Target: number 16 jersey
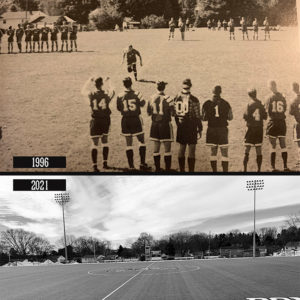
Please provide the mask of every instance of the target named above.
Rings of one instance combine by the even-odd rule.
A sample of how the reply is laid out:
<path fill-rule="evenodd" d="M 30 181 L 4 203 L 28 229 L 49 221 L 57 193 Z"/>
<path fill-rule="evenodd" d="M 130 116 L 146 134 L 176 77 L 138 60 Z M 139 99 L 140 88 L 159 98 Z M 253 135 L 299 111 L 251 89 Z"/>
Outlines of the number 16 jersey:
<path fill-rule="evenodd" d="M 282 120 L 286 119 L 286 117 L 285 113 L 287 109 L 287 105 L 286 100 L 282 94 L 278 92 L 273 94 L 268 98 L 268 99 L 266 103 L 266 109 L 268 114 L 270 118 L 270 120 Z"/>

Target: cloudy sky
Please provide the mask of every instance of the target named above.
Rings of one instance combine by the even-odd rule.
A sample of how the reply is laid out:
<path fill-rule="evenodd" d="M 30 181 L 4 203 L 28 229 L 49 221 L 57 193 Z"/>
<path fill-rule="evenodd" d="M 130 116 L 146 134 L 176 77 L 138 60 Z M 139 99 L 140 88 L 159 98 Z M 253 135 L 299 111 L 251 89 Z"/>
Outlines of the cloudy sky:
<path fill-rule="evenodd" d="M 246 191 L 246 180 L 257 179 L 264 179 L 266 188 L 262 191 L 257 192 L 257 227 L 275 226 L 280 228 L 289 215 L 300 212 L 300 177 L 294 176 L 242 177 L 238 176 L 102 176 L 74 176 L 72 177 L 50 177 L 52 178 L 67 178 L 67 187 L 71 195 L 71 201 L 66 208 L 66 224 L 67 234 L 78 236 L 91 236 L 112 241 L 115 246 L 137 237 L 142 232 L 148 232 L 158 238 L 164 235 L 183 230 L 188 230 L 194 232 L 219 233 L 237 229 L 241 231 L 248 232 L 252 230 L 253 222 L 253 192 Z M 61 208 L 54 202 L 54 192 L 12 192 L 13 177 L 0 177 L 0 231 L 10 228 L 22 228 L 48 238 L 53 243 L 62 236 L 62 217 Z"/>

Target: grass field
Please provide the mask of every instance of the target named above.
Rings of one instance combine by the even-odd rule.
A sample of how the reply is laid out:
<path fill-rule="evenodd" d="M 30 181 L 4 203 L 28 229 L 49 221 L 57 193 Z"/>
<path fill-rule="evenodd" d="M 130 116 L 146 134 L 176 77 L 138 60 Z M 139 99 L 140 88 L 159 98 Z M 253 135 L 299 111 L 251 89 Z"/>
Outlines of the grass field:
<path fill-rule="evenodd" d="M 139 78 L 145 81 L 134 84 L 135 89 L 141 91 L 147 100 L 155 91 L 155 85 L 150 81 L 163 80 L 168 81 L 167 92 L 173 96 L 180 91 L 182 80 L 188 77 L 192 79 L 193 85 L 192 91 L 200 100 L 201 104 L 211 97 L 212 88 L 219 83 L 223 88 L 223 97 L 230 102 L 233 109 L 234 119 L 230 124 L 230 171 L 242 171 L 243 143 L 245 127 L 242 115 L 248 100 L 247 88 L 254 86 L 258 89 L 258 97 L 264 101 L 269 93 L 265 83 L 272 78 L 278 81 L 279 90 L 285 93 L 288 103 L 292 101 L 291 85 L 293 81 L 300 80 L 300 54 L 296 28 L 291 28 L 278 32 L 272 32 L 272 41 L 242 41 L 241 32 L 236 31 L 237 41 L 230 41 L 224 32 L 210 32 L 205 29 L 198 29 L 187 33 L 185 42 L 180 41 L 178 31 L 174 41 L 167 41 L 168 30 L 136 30 L 125 32 L 91 32 L 79 33 L 78 42 L 80 51 L 76 53 L 59 53 L 0 55 L 1 77 L 0 86 L 1 90 L 0 103 L 1 109 L 0 126 L 4 127 L 0 148 L 1 172 L 12 171 L 31 171 L 12 168 L 12 156 L 67 156 L 67 172 L 92 172 L 90 154 L 89 122 L 90 116 L 89 106 L 79 92 L 84 82 L 93 74 L 108 75 L 112 78 L 118 93 L 122 91 L 122 80 L 127 74 L 125 65 L 121 67 L 122 50 L 130 44 L 140 51 L 143 57 L 144 65 L 139 71 Z M 125 154 L 125 140 L 120 135 L 120 114 L 116 109 L 115 98 L 111 104 L 112 112 L 111 134 L 109 138 L 110 149 L 109 166 L 121 168 L 127 167 L 127 160 Z M 197 147 L 196 171 L 210 172 L 209 150 L 205 145 L 206 124 L 204 125 L 204 134 Z M 293 120 L 289 115 L 287 119 L 288 131 L 287 140 L 289 156 L 289 164 L 292 168 L 298 159 L 296 146 L 292 140 L 292 132 Z M 144 109 L 142 113 L 144 121 L 147 147 L 147 163 L 153 166 L 152 145 L 149 140 L 150 120 Z M 263 148 L 264 159 L 262 171 L 270 171 L 269 156 L 269 145 L 266 139 Z M 178 168 L 177 155 L 178 144 L 173 144 L 173 168 Z M 249 171 L 256 171 L 253 151 L 250 156 Z M 135 166 L 139 167 L 138 145 L 135 141 Z M 281 155 L 277 155 L 277 168 L 283 170 Z M 2 42 L 2 52 L 6 52 L 6 42 Z"/>
<path fill-rule="evenodd" d="M 70 299 L 75 300 L 115 299 L 130 300 L 141 299 L 204 300 L 220 299 L 225 300 L 244 300 L 248 298 L 263 297 L 267 298 L 276 297 L 300 297 L 299 276 L 299 257 L 284 258 L 233 259 L 209 260 L 176 261 L 96 264 L 29 267 L 20 267 L 0 268 L 0 280 L 1 300 L 44 300 L 53 299 L 65 300 Z"/>

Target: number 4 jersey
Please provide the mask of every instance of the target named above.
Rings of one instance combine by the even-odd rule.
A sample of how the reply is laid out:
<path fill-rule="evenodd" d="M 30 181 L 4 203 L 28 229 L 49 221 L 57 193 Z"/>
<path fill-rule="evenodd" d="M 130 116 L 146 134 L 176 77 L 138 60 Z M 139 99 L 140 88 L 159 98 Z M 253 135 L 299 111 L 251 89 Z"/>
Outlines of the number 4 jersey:
<path fill-rule="evenodd" d="M 127 117 L 136 117 L 140 115 L 141 113 L 141 107 L 145 106 L 145 101 L 141 93 L 133 91 L 134 90 L 125 90 L 124 92 L 117 97 L 117 109 L 121 112 L 122 116 Z"/>
<path fill-rule="evenodd" d="M 250 127 L 262 127 L 263 125 L 263 120 L 266 120 L 267 118 L 267 114 L 265 109 L 261 101 L 257 100 L 250 101 L 252 102 L 247 105 L 246 111 L 244 114 L 244 118 L 247 123 L 247 126 Z"/>
<path fill-rule="evenodd" d="M 277 93 L 271 95 L 268 99 L 266 103 L 266 110 L 270 118 L 270 120 L 284 120 L 286 117 L 285 113 L 287 108 L 287 105 L 286 100 L 281 93 L 277 92 Z"/>

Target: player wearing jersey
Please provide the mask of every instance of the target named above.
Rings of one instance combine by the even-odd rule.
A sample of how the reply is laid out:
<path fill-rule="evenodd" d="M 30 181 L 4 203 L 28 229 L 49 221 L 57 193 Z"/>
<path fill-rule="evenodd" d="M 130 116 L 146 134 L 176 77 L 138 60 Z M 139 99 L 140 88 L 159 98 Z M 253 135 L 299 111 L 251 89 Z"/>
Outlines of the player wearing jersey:
<path fill-rule="evenodd" d="M 249 39 L 248 32 L 247 23 L 244 17 L 243 16 L 240 22 L 241 27 L 242 31 L 243 41 L 245 38 L 245 34 L 247 38 L 248 41 Z"/>
<path fill-rule="evenodd" d="M 21 24 L 18 24 L 18 27 L 16 31 L 17 47 L 18 45 L 19 53 L 23 52 L 22 51 L 22 38 L 24 34 L 24 30 L 21 26 Z"/>
<path fill-rule="evenodd" d="M 64 21 L 62 26 L 61 27 L 61 52 L 65 51 L 64 50 L 64 45 L 66 45 L 66 50 L 68 53 L 68 36 L 69 28 L 66 22 L 67 21 Z"/>
<path fill-rule="evenodd" d="M 221 86 L 216 86 L 213 91 L 213 99 L 205 102 L 202 109 L 203 120 L 208 121 L 208 125 L 206 137 L 206 143 L 211 149 L 211 154 L 210 161 L 213 172 L 217 172 L 217 159 L 218 149 L 219 147 L 221 152 L 222 158 L 222 164 L 223 172 L 228 172 L 229 161 L 228 156 L 228 121 L 231 121 L 233 118 L 231 106 L 228 102 L 221 98 L 222 89 Z"/>
<path fill-rule="evenodd" d="M 25 44 L 26 50 L 25 50 L 27 54 L 28 51 L 28 49 L 31 54 L 32 50 L 32 31 L 30 27 L 28 26 L 30 25 L 26 25 L 24 33 L 25 33 Z"/>
<path fill-rule="evenodd" d="M 224 31 L 227 31 L 228 25 L 228 23 L 224 18 L 223 23 L 222 21 Z"/>
<path fill-rule="evenodd" d="M 70 40 L 71 52 L 73 51 L 73 46 L 74 44 L 74 48 L 77 53 L 77 35 L 78 29 L 76 24 L 74 23 L 72 26 L 71 30 L 70 31 L 70 37 L 69 35 Z"/>
<path fill-rule="evenodd" d="M 37 23 L 36 25 L 32 32 L 33 38 L 33 52 L 35 52 L 35 47 L 37 43 L 38 46 L 38 52 L 40 52 L 40 28 L 39 30 Z"/>
<path fill-rule="evenodd" d="M 117 108 L 122 115 L 122 119 L 121 124 L 122 131 L 121 135 L 125 136 L 126 142 L 126 154 L 130 170 L 134 170 L 134 161 L 133 142 L 133 138 L 135 135 L 140 143 L 139 151 L 140 157 L 140 170 L 145 171 L 150 170 L 145 161 L 146 159 L 146 148 L 142 123 L 141 115 L 141 108 L 145 106 L 145 101 L 141 93 L 137 92 L 132 89 L 132 81 L 129 76 L 122 81 L 126 90 L 117 97 Z"/>
<path fill-rule="evenodd" d="M 293 82 L 293 91 L 296 95 L 296 97 L 293 101 L 290 107 L 290 115 L 291 115 L 295 118 L 294 131 L 294 141 L 297 143 L 298 147 L 298 159 L 297 166 L 299 171 L 300 165 L 300 95 L 299 84 L 295 82 L 294 84 Z"/>
<path fill-rule="evenodd" d="M 257 156 L 256 160 L 257 164 L 257 172 L 261 172 L 262 158 L 263 158 L 262 153 L 263 131 L 263 121 L 267 119 L 267 114 L 263 105 L 260 100 L 257 99 L 257 93 L 256 89 L 252 89 L 248 91 L 249 98 L 250 96 L 250 101 L 247 106 L 246 110 L 244 114 L 244 119 L 247 125 L 247 130 L 245 136 L 245 152 L 243 164 L 244 166 L 244 172 L 247 172 L 247 167 L 249 159 L 249 155 L 251 147 L 255 147 Z"/>
<path fill-rule="evenodd" d="M 185 79 L 183 82 L 182 90 L 174 99 L 174 111 L 175 119 L 177 126 L 177 134 L 176 141 L 180 144 L 178 156 L 178 160 L 180 169 L 180 172 L 185 172 L 185 156 L 186 148 L 188 145 L 188 166 L 189 172 L 194 172 L 195 166 L 195 153 L 198 136 L 199 135 L 201 139 L 202 131 L 202 126 L 200 108 L 200 102 L 195 96 L 191 94 L 192 83 L 190 79 Z"/>
<path fill-rule="evenodd" d="M 269 117 L 269 121 L 267 127 L 267 135 L 269 139 L 271 146 L 271 164 L 273 172 L 277 171 L 275 167 L 276 157 L 276 147 L 277 139 L 279 140 L 282 156 L 284 167 L 284 171 L 289 171 L 287 164 L 288 156 L 286 145 L 286 116 L 285 114 L 287 109 L 287 105 L 286 100 L 282 94 L 277 91 L 277 85 L 275 81 L 269 81 L 269 87 L 272 93 L 267 100 L 266 105 L 266 110 Z"/>
<path fill-rule="evenodd" d="M 217 23 L 218 31 L 220 31 L 222 27 L 222 23 L 220 19 L 219 19 Z"/>
<path fill-rule="evenodd" d="M 136 81 L 138 80 L 137 77 L 137 69 L 136 67 L 137 59 L 136 57 L 138 56 L 140 60 L 140 66 L 142 66 L 142 58 L 138 50 L 134 49 L 132 45 L 131 44 L 124 52 L 123 54 L 122 65 L 124 62 L 126 56 L 127 62 L 127 69 L 129 73 L 134 72 L 134 76 Z"/>
<path fill-rule="evenodd" d="M 170 171 L 172 158 L 171 153 L 171 144 L 173 141 L 173 130 L 171 122 L 171 118 L 173 105 L 172 100 L 169 96 L 165 94 L 164 90 L 167 83 L 160 80 L 157 84 L 157 93 L 154 94 L 151 99 L 148 103 L 147 110 L 148 115 L 152 117 L 152 122 L 150 132 L 150 138 L 154 143 L 154 154 L 153 154 L 156 171 L 157 172 L 161 171 L 160 164 L 161 157 L 160 152 L 160 148 L 162 142 L 165 150 L 164 156 L 165 166 L 166 171 Z"/>
<path fill-rule="evenodd" d="M 230 36 L 230 41 L 231 39 L 235 40 L 235 26 L 234 21 L 231 17 L 230 20 L 228 23 Z"/>
<path fill-rule="evenodd" d="M 183 41 L 185 40 L 185 22 L 181 19 L 183 18 L 179 18 L 178 23 L 179 30 L 180 30 L 182 42 Z"/>
<path fill-rule="evenodd" d="M 7 30 L 8 40 L 8 54 L 13 53 L 13 45 L 15 30 L 11 27 L 13 26 L 9 26 L 9 29 Z"/>
<path fill-rule="evenodd" d="M 211 21 L 210 18 L 207 22 L 207 27 L 209 31 L 211 28 Z"/>
<path fill-rule="evenodd" d="M 263 23 L 264 27 L 265 35 L 265 40 L 267 40 L 267 35 L 270 41 L 271 38 L 270 37 L 270 27 L 269 22 L 267 17 L 266 17 Z"/>
<path fill-rule="evenodd" d="M 175 18 L 171 18 L 171 20 L 169 22 L 169 41 L 171 38 L 174 39 L 174 34 L 176 25 L 174 19 Z"/>
<path fill-rule="evenodd" d="M 94 78 L 92 77 L 87 81 L 82 89 L 82 94 L 88 98 L 88 101 L 91 108 L 90 134 L 92 141 L 92 145 L 91 154 L 93 165 L 93 170 L 96 172 L 100 172 L 97 165 L 98 153 L 98 147 L 100 147 L 100 139 L 102 144 L 103 166 L 104 170 L 108 168 L 107 162 L 109 151 L 108 141 L 108 137 L 110 125 L 110 119 L 111 111 L 109 105 L 111 101 L 115 94 L 114 90 L 109 84 L 109 90 L 104 92 L 103 87 L 103 81 L 102 77 Z M 105 81 L 109 80 L 108 76 Z"/>
<path fill-rule="evenodd" d="M 258 23 L 257 18 L 255 18 L 252 24 L 253 26 L 253 40 L 256 40 L 254 39 L 258 40 L 258 35 L 259 27 Z"/>
<path fill-rule="evenodd" d="M 55 22 L 53 28 L 50 29 L 51 46 L 51 50 L 53 53 L 54 49 L 54 44 L 56 47 L 56 53 L 58 50 L 58 43 L 57 39 L 59 38 L 57 38 L 59 31 L 59 30 L 56 23 Z"/>
<path fill-rule="evenodd" d="M 41 51 L 43 52 L 44 43 L 46 44 L 47 48 L 47 52 L 49 52 L 49 41 L 48 43 L 49 38 L 49 34 L 50 30 L 48 26 L 47 28 L 47 23 L 45 22 L 43 27 L 41 29 L 41 42 L 42 40 L 41 47 Z"/>

